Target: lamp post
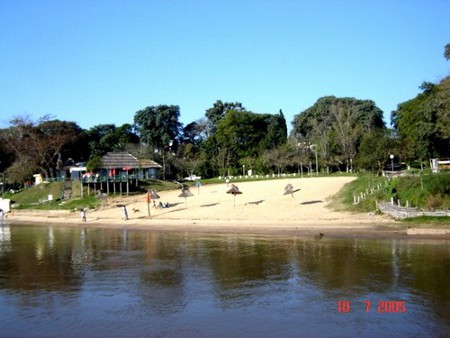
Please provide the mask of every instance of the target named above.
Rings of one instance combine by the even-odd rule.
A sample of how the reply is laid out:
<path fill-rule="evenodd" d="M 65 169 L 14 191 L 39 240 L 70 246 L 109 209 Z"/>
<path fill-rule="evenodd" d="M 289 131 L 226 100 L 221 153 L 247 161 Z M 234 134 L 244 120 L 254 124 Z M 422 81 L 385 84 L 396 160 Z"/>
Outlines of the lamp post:
<path fill-rule="evenodd" d="M 314 151 L 315 151 L 316 168 L 316 176 L 318 176 L 318 172 L 319 168 L 318 163 L 318 156 L 316 148 Z"/>
<path fill-rule="evenodd" d="M 391 163 L 391 169 L 392 173 L 394 170 L 394 166 L 393 162 L 394 156 L 393 154 L 390 155 Z"/>
<path fill-rule="evenodd" d="M 243 175 L 245 178 L 245 165 L 242 166 L 243 170 Z"/>
<path fill-rule="evenodd" d="M 316 176 L 318 176 L 318 158 L 316 146 L 315 144 L 311 145 L 310 144 L 310 149 L 314 151 L 315 155 L 316 169 Z"/>
<path fill-rule="evenodd" d="M 303 177 L 303 165 L 301 157 L 301 154 L 303 154 L 303 149 L 307 148 L 305 142 L 298 142 L 296 146 L 297 148 L 298 166 L 298 171 L 301 175 L 302 179 Z"/>
<path fill-rule="evenodd" d="M 6 183 L 5 178 L 5 174 L 4 170 L 1 174 L 2 179 L 1 184 L 1 198 L 5 197 L 4 196 L 5 188 L 5 183 Z M 1 165 L 1 160 L 0 163 Z"/>
<path fill-rule="evenodd" d="M 1 185 L 2 189 L 1 194 L 1 198 L 3 198 L 4 194 L 4 185 L 3 184 Z M 4 182 L 4 173 L 2 173 L 2 178 Z M 0 163 L 1 165 L 1 160 Z"/>
<path fill-rule="evenodd" d="M 164 149 L 160 150 L 162 149 L 156 149 L 154 150 L 155 154 L 160 153 L 162 157 L 162 172 L 163 180 L 165 180 L 165 160 Z"/>
<path fill-rule="evenodd" d="M 173 140 L 169 140 L 168 144 L 163 144 L 163 145 L 161 150 L 155 149 L 155 153 L 160 152 L 161 152 L 163 164 L 163 180 L 165 180 L 166 170 L 165 155 L 166 147 L 169 151 L 169 153 L 170 153 L 172 145 L 173 145 Z"/>

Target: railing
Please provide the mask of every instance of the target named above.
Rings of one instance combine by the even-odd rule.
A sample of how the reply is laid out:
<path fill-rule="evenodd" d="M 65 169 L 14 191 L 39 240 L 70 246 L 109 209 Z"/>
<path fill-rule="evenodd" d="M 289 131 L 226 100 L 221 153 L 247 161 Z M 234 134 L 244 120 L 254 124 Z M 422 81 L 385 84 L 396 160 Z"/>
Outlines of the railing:
<path fill-rule="evenodd" d="M 110 183 L 117 182 L 125 182 L 128 180 L 142 179 L 143 177 L 137 174 L 128 174 L 130 175 L 126 175 L 106 176 L 97 176 L 83 177 L 81 180 L 82 183 L 101 183 L 112 182 Z"/>
<path fill-rule="evenodd" d="M 396 219 L 403 219 L 417 217 L 422 216 L 441 217 L 446 216 L 450 216 L 450 210 L 444 211 L 427 211 L 419 210 L 415 207 L 404 207 L 397 205 L 393 204 L 390 202 L 377 202 L 377 206 L 380 211 L 393 217 Z"/>
<path fill-rule="evenodd" d="M 94 176 L 84 177 L 80 179 L 82 180 L 69 180 L 72 181 L 80 181 L 83 183 L 93 183 L 120 182 L 125 182 L 128 180 L 143 179 L 144 177 L 143 175 L 135 174 L 128 174 L 130 175 L 126 175 L 106 176 Z M 49 183 L 50 182 L 63 182 L 67 181 L 65 176 L 61 176 L 59 177 L 52 177 L 46 178 L 42 181 Z"/>

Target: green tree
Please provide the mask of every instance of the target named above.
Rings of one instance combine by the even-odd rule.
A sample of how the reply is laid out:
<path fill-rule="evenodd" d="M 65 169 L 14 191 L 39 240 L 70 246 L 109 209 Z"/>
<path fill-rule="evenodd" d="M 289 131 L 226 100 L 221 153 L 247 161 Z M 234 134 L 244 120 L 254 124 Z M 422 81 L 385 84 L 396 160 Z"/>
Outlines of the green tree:
<path fill-rule="evenodd" d="M 436 126 L 438 133 L 442 139 L 443 143 L 442 147 L 445 149 L 446 144 L 448 144 L 450 137 L 450 77 L 445 77 L 440 83 L 437 89 L 436 96 L 436 100 L 439 106 L 437 113 L 437 119 Z M 442 156 L 448 157 L 450 154 L 444 152 Z"/>
<path fill-rule="evenodd" d="M 20 157 L 12 162 L 5 171 L 5 175 L 6 181 L 9 184 L 20 182 L 23 182 L 27 180 L 32 180 L 34 174 L 40 173 L 40 169 L 33 160 L 32 158 L 28 157 Z"/>
<path fill-rule="evenodd" d="M 177 157 L 174 160 L 174 164 L 184 173 L 188 176 L 192 176 L 199 173 L 198 170 L 202 163 L 205 159 L 202 152 L 200 152 L 197 146 L 191 143 L 186 143 L 179 146 L 180 150 Z"/>
<path fill-rule="evenodd" d="M 202 142 L 207 138 L 206 131 L 206 123 L 207 125 L 206 119 L 200 119 L 200 120 L 192 122 L 188 124 L 183 128 L 182 137 L 182 142 L 187 142 L 193 144 L 198 145 Z"/>
<path fill-rule="evenodd" d="M 264 149 L 269 149 L 281 145 L 285 143 L 287 139 L 287 126 L 285 118 L 281 109 L 278 114 L 271 115 L 269 114 L 262 115 L 266 124 L 267 124 L 265 136 L 262 142 L 261 147 Z"/>
<path fill-rule="evenodd" d="M 229 154 L 228 150 L 220 146 L 217 140 L 215 134 L 204 139 L 198 146 L 203 158 L 208 159 L 202 162 L 199 167 L 199 172 L 203 177 L 224 176 L 226 173 L 229 166 Z"/>
<path fill-rule="evenodd" d="M 275 168 L 277 173 L 278 174 L 282 174 L 287 166 L 292 163 L 290 149 L 288 145 L 284 144 L 284 145 L 274 148 L 265 150 L 263 154 L 263 160 L 266 166 L 270 168 Z"/>
<path fill-rule="evenodd" d="M 309 145 L 301 134 L 294 134 L 292 133 L 288 139 L 286 144 L 288 159 L 289 157 L 289 165 L 297 170 L 298 174 L 303 174 L 303 170 L 305 167 L 310 170 L 309 164 L 312 160 L 312 152 Z"/>
<path fill-rule="evenodd" d="M 64 149 L 76 141 L 82 130 L 76 123 L 56 120 L 47 115 L 39 119 L 35 122 L 27 117 L 17 117 L 10 121 L 10 127 L 3 131 L 2 136 L 2 140 L 11 153 L 13 153 L 15 162 L 21 164 L 13 166 L 16 168 L 26 165 L 44 175 L 46 179 L 56 174 L 56 167 L 57 161 Z M 21 170 L 22 174 L 16 171 L 14 175 L 19 179 L 24 179 L 30 177 L 19 177 L 22 175 L 29 175 L 28 170 Z"/>
<path fill-rule="evenodd" d="M 207 120 L 208 132 L 209 135 L 214 134 L 216 131 L 217 126 L 221 119 L 225 116 L 227 112 L 232 111 L 246 111 L 245 107 L 243 107 L 241 103 L 237 102 L 234 103 L 230 102 L 222 102 L 221 100 L 217 100 L 212 107 L 206 110 L 205 116 Z"/>
<path fill-rule="evenodd" d="M 139 143 L 139 136 L 135 133 L 131 124 L 124 124 L 118 128 L 113 124 L 101 124 L 93 127 L 88 130 L 87 133 L 89 141 L 89 147 L 91 152 L 91 156 L 98 156 L 100 157 L 111 151 L 123 151 L 130 143 L 135 145 Z"/>
<path fill-rule="evenodd" d="M 14 154 L 12 150 L 6 143 L 3 139 L 3 137 L 7 135 L 7 129 L 2 129 L 0 132 L 0 172 L 4 172 L 14 161 Z"/>
<path fill-rule="evenodd" d="M 425 82 L 419 88 L 423 91 L 413 99 L 399 104 L 397 110 L 391 113 L 391 122 L 399 136 L 401 144 L 405 154 L 405 160 L 409 161 L 419 159 L 421 162 L 426 159 L 433 157 L 450 157 L 450 78 L 448 75 L 437 84 Z M 445 46 L 444 56 L 448 61 L 450 58 L 450 43 Z"/>
<path fill-rule="evenodd" d="M 106 141 L 109 137 L 109 135 L 114 134 L 116 128 L 114 124 L 101 124 L 92 127 L 87 131 L 89 146 L 92 157 L 96 156 L 100 157 L 108 152 L 113 150 L 114 145 Z"/>
<path fill-rule="evenodd" d="M 300 134 L 307 140 L 307 143 L 316 145 L 320 158 L 321 163 L 328 167 L 339 163 L 345 163 L 347 170 L 349 170 L 353 159 L 356 155 L 363 135 L 375 129 L 380 129 L 385 128 L 382 111 L 370 100 L 358 100 L 354 98 L 339 98 L 332 96 L 327 96 L 321 98 L 311 107 L 300 113 L 294 117 L 293 126 L 293 133 Z"/>
<path fill-rule="evenodd" d="M 264 150 L 277 147 L 286 142 L 286 127 L 283 115 L 258 114 L 246 111 L 242 111 L 230 110 L 221 120 L 217 126 L 217 131 L 215 136 L 219 147 L 227 150 L 231 165 L 237 167 L 240 159 L 247 157 L 257 157 L 261 156 Z"/>
<path fill-rule="evenodd" d="M 180 111 L 178 106 L 158 105 L 160 106 L 155 106 L 147 107 L 142 110 L 140 110 L 135 113 L 134 120 L 138 133 L 141 139 L 141 141 L 158 149 L 161 149 L 166 146 L 172 141 L 178 140 L 181 133 L 182 124 L 179 121 Z"/>
<path fill-rule="evenodd" d="M 329 172 L 329 168 L 339 164 L 338 153 L 334 150 L 338 147 L 335 141 L 335 134 L 331 126 L 332 117 L 330 115 L 326 115 L 319 119 L 311 119 L 311 132 L 309 136 L 303 136 L 304 142 L 301 146 L 306 150 L 313 151 L 317 153 L 320 160 L 320 164 L 325 167 L 327 172 Z M 309 169 L 312 170 L 311 166 Z"/>
<path fill-rule="evenodd" d="M 99 156 L 93 156 L 86 164 L 86 168 L 88 172 L 96 172 L 101 166 L 101 157 Z"/>
<path fill-rule="evenodd" d="M 386 129 L 378 129 L 366 134 L 362 138 L 355 164 L 358 168 L 370 171 L 380 175 L 388 163 L 389 165 L 389 157 L 393 152 L 397 154 L 397 146 L 395 137 L 393 137 L 393 131 Z"/>
<path fill-rule="evenodd" d="M 450 78 L 448 77 L 436 85 L 428 83 L 424 83 L 421 87 L 424 91 L 411 100 L 399 104 L 397 110 L 392 113 L 391 117 L 393 125 L 399 136 L 402 147 L 405 151 L 405 160 L 410 161 L 419 159 L 421 161 L 431 158 L 438 157 L 446 157 L 450 156 L 450 145 L 449 140 L 450 120 L 449 116 L 450 98 Z"/>

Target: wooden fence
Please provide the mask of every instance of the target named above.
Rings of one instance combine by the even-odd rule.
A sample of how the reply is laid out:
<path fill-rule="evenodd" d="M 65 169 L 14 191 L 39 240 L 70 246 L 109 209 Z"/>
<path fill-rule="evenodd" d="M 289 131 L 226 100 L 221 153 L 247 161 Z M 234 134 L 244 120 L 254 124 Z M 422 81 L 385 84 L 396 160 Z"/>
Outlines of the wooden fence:
<path fill-rule="evenodd" d="M 424 216 L 441 217 L 445 216 L 450 217 L 450 210 L 444 211 L 437 211 L 431 212 L 419 210 L 415 207 L 396 205 L 391 202 L 378 202 L 377 207 L 380 211 L 393 217 L 396 219 L 403 219 Z"/>

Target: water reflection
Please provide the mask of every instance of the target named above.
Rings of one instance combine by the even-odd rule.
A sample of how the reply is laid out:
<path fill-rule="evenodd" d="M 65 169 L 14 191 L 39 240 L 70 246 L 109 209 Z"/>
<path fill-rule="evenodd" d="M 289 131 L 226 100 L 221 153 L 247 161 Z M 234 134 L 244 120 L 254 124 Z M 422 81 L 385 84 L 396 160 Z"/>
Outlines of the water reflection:
<path fill-rule="evenodd" d="M 2 255 L 11 250 L 11 236 L 10 227 L 2 222 L 1 224 L 0 222 L 0 257 L 1 259 Z"/>
<path fill-rule="evenodd" d="M 71 327 L 73 336 L 92 335 L 92 327 L 96 327 L 95 336 L 138 336 L 142 335 L 183 336 L 298 336 L 306 335 L 335 336 L 339 327 L 338 335 L 352 335 L 356 332 L 370 336 L 382 334 L 388 329 L 404 334 L 444 335 L 450 332 L 450 243 L 446 241 L 363 240 L 359 239 L 318 241 L 302 238 L 248 236 L 232 234 L 210 235 L 119 230 L 46 228 L 18 226 L 2 226 L 0 233 L 0 296 L 4 301 L 0 307 L 0 327 L 7 327 L 7 336 L 68 335 L 67 327 Z M 377 313 L 377 302 L 382 301 L 405 300 L 407 305 L 407 313 Z M 338 313 L 336 303 L 348 299 L 352 309 L 346 314 Z M 365 303 L 368 299 L 374 304 L 368 313 Z M 42 319 L 56 321 L 50 329 Z"/>

